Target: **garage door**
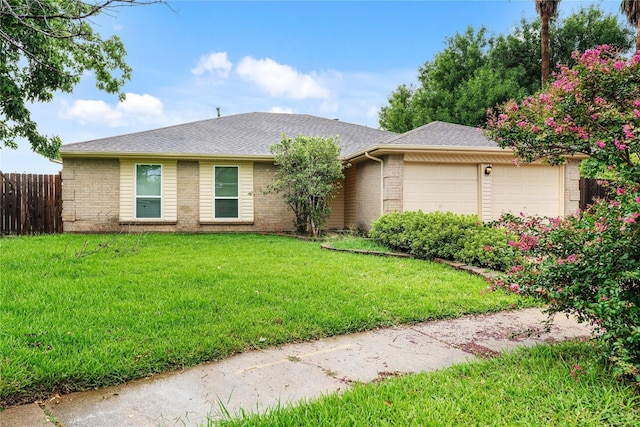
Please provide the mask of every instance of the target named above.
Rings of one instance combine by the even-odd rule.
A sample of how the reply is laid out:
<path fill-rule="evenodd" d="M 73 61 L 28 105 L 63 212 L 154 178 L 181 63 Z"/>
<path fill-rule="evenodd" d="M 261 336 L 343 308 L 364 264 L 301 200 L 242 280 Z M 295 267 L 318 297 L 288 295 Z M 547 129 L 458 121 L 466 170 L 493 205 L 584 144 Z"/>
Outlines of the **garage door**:
<path fill-rule="evenodd" d="M 560 167 L 529 165 L 517 167 L 513 165 L 494 165 L 491 175 L 492 187 L 492 219 L 496 219 L 504 212 L 510 212 L 516 214 L 521 212 L 543 216 L 559 216 L 559 201 Z"/>
<path fill-rule="evenodd" d="M 403 198 L 405 211 L 415 211 L 420 209 L 426 212 L 439 211 L 447 211 L 464 214 L 478 214 L 478 188 L 477 165 L 469 165 L 438 164 L 418 163 L 405 163 L 404 171 Z"/>

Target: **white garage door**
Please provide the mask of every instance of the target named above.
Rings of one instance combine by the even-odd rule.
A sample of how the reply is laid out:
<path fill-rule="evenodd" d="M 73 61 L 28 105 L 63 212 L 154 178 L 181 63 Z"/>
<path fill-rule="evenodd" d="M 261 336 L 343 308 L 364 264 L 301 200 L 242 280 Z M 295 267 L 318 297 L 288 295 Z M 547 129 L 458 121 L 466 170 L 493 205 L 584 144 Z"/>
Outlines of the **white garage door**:
<path fill-rule="evenodd" d="M 448 211 L 463 214 L 478 214 L 478 174 L 476 165 L 435 164 L 421 163 L 405 163 L 404 170 L 403 198 L 405 211 L 416 211 L 420 209 L 425 212 L 440 211 Z"/>
<path fill-rule="evenodd" d="M 504 212 L 510 212 L 516 214 L 523 212 L 527 214 L 545 216 L 559 216 L 559 200 L 560 168 L 556 167 L 533 165 L 528 165 L 517 167 L 513 165 L 494 165 L 491 175 L 492 187 L 492 219 L 496 219 Z"/>

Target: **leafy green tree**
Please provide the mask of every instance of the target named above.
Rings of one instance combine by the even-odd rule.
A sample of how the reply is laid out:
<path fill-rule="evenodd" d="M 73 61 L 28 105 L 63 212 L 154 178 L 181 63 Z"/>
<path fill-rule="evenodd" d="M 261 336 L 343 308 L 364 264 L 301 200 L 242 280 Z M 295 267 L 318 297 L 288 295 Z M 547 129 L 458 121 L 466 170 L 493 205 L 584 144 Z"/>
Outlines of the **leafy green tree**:
<path fill-rule="evenodd" d="M 340 147 L 336 139 L 315 137 L 300 136 L 294 139 L 283 134 L 281 142 L 272 146 L 271 151 L 275 158 L 275 163 L 278 167 L 275 173 L 274 182 L 267 187 L 267 193 L 282 193 L 284 200 L 294 213 L 296 230 L 303 233 L 312 233 L 315 237 L 324 226 L 331 212 L 330 205 L 340 187 L 339 180 L 343 178 L 343 164 L 339 159 Z"/>
<path fill-rule="evenodd" d="M 394 129 L 395 132 L 403 133 L 414 128 L 413 117 L 414 117 L 413 108 L 413 97 L 415 90 L 413 86 L 408 86 L 403 84 L 398 86 L 397 90 L 392 93 L 388 99 L 389 106 L 382 106 L 380 114 L 380 126 L 385 129 Z"/>
<path fill-rule="evenodd" d="M 12 148 L 17 148 L 16 138 L 27 138 L 34 151 L 50 158 L 56 158 L 61 141 L 59 137 L 40 134 L 28 108 L 29 103 L 51 101 L 56 91 L 71 93 L 85 71 L 93 71 L 98 89 L 111 93 L 119 93 L 124 84 L 131 76 L 131 69 L 124 61 L 125 49 L 120 39 L 116 36 L 104 39 L 93 29 L 91 19 L 104 12 L 123 5 L 142 4 L 136 0 L 0 0 L 0 88 L 2 95 L 0 99 L 0 144 Z M 124 99 L 124 94 L 120 93 L 120 99 Z"/>
<path fill-rule="evenodd" d="M 535 8 L 540 17 L 541 25 L 541 81 L 543 88 L 549 78 L 550 72 L 550 64 L 549 47 L 550 43 L 549 36 L 549 28 L 550 20 L 557 15 L 558 7 L 560 0 L 535 0 Z"/>
<path fill-rule="evenodd" d="M 520 240 L 513 244 L 520 248 L 526 256 L 522 264 L 513 267 L 510 275 L 501 284 L 509 289 L 542 298 L 549 303 L 549 313 L 562 312 L 576 314 L 579 320 L 591 322 L 608 349 L 607 358 L 614 363 L 618 372 L 640 381 L 640 52 L 628 60 L 606 45 L 573 56 L 578 63 L 573 67 L 562 66 L 555 81 L 544 90 L 517 103 L 510 100 L 489 115 L 487 135 L 504 148 L 512 149 L 521 161 L 530 162 L 541 159 L 553 164 L 562 164 L 568 155 L 583 153 L 589 156 L 583 171 L 587 176 L 596 177 L 605 169 L 608 173 L 613 196 L 611 200 L 601 200 L 579 215 L 542 221 L 537 218 L 510 218 L 505 222 L 509 229 L 520 232 Z"/>
<path fill-rule="evenodd" d="M 636 52 L 640 51 L 640 0 L 622 0 L 620 9 L 622 13 L 624 13 L 628 20 L 630 24 L 637 28 L 636 35 L 636 42 L 635 46 Z"/>
<path fill-rule="evenodd" d="M 489 36 L 486 29 L 474 30 L 470 28 L 464 33 L 447 38 L 445 48 L 419 69 L 419 83 L 417 87 L 401 85 L 388 97 L 389 103 L 379 110 L 379 124 L 384 129 L 399 132 L 404 132 L 435 120 L 440 120 L 474 126 L 485 124 L 487 108 L 512 98 L 520 100 L 540 89 L 541 67 L 541 19 L 523 20 L 507 35 Z M 570 54 L 575 50 L 585 50 L 601 44 L 606 44 L 625 51 L 633 46 L 633 32 L 613 15 L 605 13 L 597 6 L 584 8 L 562 20 L 552 20 L 549 29 L 551 46 L 550 59 L 553 64 L 576 64 Z"/>

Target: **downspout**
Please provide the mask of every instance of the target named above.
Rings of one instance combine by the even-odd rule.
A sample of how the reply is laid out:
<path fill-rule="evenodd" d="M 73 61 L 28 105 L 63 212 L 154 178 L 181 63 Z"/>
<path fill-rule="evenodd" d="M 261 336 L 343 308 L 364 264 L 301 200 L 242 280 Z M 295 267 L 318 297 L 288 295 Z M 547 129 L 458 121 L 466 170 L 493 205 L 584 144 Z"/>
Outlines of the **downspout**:
<path fill-rule="evenodd" d="M 368 152 L 364 152 L 366 158 L 379 162 L 381 166 L 380 171 L 380 216 L 384 215 L 384 162 L 382 159 L 371 156 Z"/>

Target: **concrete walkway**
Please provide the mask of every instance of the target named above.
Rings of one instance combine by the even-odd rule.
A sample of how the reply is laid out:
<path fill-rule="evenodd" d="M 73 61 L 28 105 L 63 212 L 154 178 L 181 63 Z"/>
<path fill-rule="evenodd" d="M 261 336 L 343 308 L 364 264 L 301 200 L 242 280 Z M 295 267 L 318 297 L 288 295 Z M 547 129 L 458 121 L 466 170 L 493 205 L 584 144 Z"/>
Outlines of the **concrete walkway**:
<path fill-rule="evenodd" d="M 196 426 L 207 422 L 207 417 L 218 418 L 226 411 L 234 415 L 243 410 L 247 412 L 261 412 L 270 406 L 288 404 L 347 389 L 354 382 L 369 382 L 377 378 L 400 373 L 431 371 L 480 357 L 490 357 L 517 347 L 543 342 L 552 342 L 590 335 L 589 328 L 559 314 L 549 333 L 527 336 L 526 331 L 542 329 L 541 322 L 547 318 L 537 309 L 522 310 L 423 323 L 410 326 L 390 328 L 241 354 L 219 362 L 204 364 L 184 371 L 159 375 L 115 387 L 54 397 L 40 405 L 34 404 L 11 408 L 0 413 L 0 427 L 51 426 L 50 417 L 65 427 L 137 426 Z"/>

